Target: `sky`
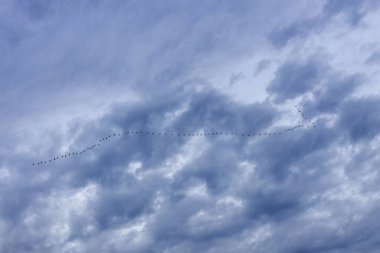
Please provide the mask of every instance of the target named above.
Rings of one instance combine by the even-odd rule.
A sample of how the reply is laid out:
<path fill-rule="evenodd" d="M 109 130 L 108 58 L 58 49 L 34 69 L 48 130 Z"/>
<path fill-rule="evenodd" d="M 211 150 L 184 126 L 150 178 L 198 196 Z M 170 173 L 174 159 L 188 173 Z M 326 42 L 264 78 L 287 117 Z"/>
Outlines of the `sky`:
<path fill-rule="evenodd" d="M 17 253 L 50 252 L 54 253 L 125 252 L 139 253 L 244 252 L 272 253 L 353 252 L 380 253 L 380 29 L 380 2 L 375 0 L 264 0 L 206 0 L 202 1 L 186 0 L 109 0 L 50 1 L 0 0 L 0 252 Z M 175 136 L 162 136 L 173 132 Z"/>

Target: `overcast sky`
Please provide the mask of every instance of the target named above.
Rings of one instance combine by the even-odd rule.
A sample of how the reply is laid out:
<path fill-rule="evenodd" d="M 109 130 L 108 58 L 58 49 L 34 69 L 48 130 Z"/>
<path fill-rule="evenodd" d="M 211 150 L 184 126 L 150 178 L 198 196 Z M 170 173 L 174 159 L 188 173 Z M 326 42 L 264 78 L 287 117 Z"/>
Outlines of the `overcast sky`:
<path fill-rule="evenodd" d="M 130 252 L 135 253 L 246 252 L 269 253 L 346 252 L 380 253 L 380 3 L 376 0 L 264 0 L 179 0 L 81 1 L 0 0 L 0 253 L 55 253 Z M 239 135 L 159 136 L 157 133 L 237 133 Z M 126 131 L 149 131 L 157 134 L 120 134 Z M 273 135 L 248 135 L 246 134 L 280 132 Z M 78 155 L 67 155 L 87 149 L 96 146 Z M 298 125 L 303 127 L 285 131 Z"/>

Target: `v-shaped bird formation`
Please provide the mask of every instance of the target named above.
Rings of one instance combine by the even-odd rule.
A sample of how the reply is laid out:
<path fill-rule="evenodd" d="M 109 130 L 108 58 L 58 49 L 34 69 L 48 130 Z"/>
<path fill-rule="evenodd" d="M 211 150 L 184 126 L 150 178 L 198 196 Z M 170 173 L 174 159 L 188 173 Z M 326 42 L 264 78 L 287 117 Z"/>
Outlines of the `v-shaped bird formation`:
<path fill-rule="evenodd" d="M 277 131 L 272 131 L 252 132 L 248 133 L 230 132 L 217 131 L 209 132 L 181 132 L 170 132 L 144 131 L 134 131 L 132 130 L 109 134 L 106 136 L 98 140 L 98 142 L 81 150 L 75 152 L 71 152 L 64 154 L 59 155 L 49 159 L 36 162 L 32 164 L 33 166 L 38 165 L 42 165 L 51 163 L 60 160 L 78 156 L 97 148 L 112 138 L 120 136 L 151 136 L 176 137 L 185 137 L 218 136 L 225 136 L 252 137 L 256 137 L 269 136 L 273 137 L 288 133 L 300 128 L 315 128 L 316 126 L 313 122 L 306 117 L 304 113 L 299 106 L 294 106 L 299 114 L 301 119 L 300 123 L 294 126 Z"/>

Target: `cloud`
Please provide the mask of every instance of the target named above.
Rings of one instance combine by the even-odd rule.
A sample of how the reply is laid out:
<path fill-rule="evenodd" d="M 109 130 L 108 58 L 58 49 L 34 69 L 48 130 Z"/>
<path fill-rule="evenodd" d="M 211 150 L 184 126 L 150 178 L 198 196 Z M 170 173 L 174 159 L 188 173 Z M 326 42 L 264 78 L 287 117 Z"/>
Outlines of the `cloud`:
<path fill-rule="evenodd" d="M 370 10 L 378 8 L 378 4 L 374 1 L 370 0 L 366 1 L 348 0 L 350 1 L 336 0 L 331 1 L 326 1 L 323 6 L 319 6 L 315 9 L 319 12 L 311 16 L 306 16 L 300 19 L 290 23 L 281 24 L 270 33 L 269 39 L 274 46 L 280 48 L 285 46 L 292 40 L 305 38 L 312 34 L 316 34 L 321 33 L 322 30 L 333 23 L 336 18 L 343 18 L 344 22 L 354 27 L 358 25 Z"/>
<path fill-rule="evenodd" d="M 378 97 L 371 97 L 367 98 L 355 99 L 348 101 L 342 105 L 342 112 L 339 118 L 339 123 L 342 127 L 348 131 L 350 137 L 355 141 L 362 139 L 366 139 L 375 138 L 379 131 L 380 117 L 379 119 L 378 111 L 380 106 L 380 102 Z"/>
<path fill-rule="evenodd" d="M 304 105 L 305 111 L 308 115 L 317 115 L 323 113 L 336 113 L 340 110 L 340 106 L 353 94 L 355 90 L 363 81 L 361 77 L 356 75 L 352 76 L 344 76 L 331 74 L 329 77 L 321 87 L 313 92 L 313 99 L 305 101 Z"/>
<path fill-rule="evenodd" d="M 378 51 L 373 52 L 370 56 L 370 57 L 367 58 L 366 63 L 373 64 L 378 64 L 380 61 L 380 52 Z"/>
<path fill-rule="evenodd" d="M 294 22 L 282 24 L 273 30 L 270 34 L 269 39 L 274 46 L 278 48 L 286 46 L 291 40 L 304 38 L 315 33 L 319 33 L 328 26 L 329 22 L 342 15 L 345 22 L 354 27 L 358 25 L 366 14 L 368 12 L 372 9 L 378 7 L 378 4 L 374 1 L 370 0 L 366 1 L 351 0 L 347 1 L 341 0 L 334 0 L 332 1 L 326 1 L 322 7 L 318 6 L 315 10 L 319 12 L 311 17 L 303 16 Z"/>
<path fill-rule="evenodd" d="M 285 101 L 289 99 L 293 99 L 298 96 L 302 95 L 313 90 L 314 87 L 317 86 L 323 77 L 323 73 L 327 70 L 324 64 L 317 59 L 310 59 L 305 62 L 299 62 L 293 61 L 284 63 L 275 73 L 275 78 L 271 82 L 267 88 L 267 92 L 273 95 L 276 102 L 281 102 Z"/>
<path fill-rule="evenodd" d="M 377 58 L 366 30 L 357 29 L 362 24 L 371 27 L 376 25 L 368 17 L 377 14 L 374 1 L 334 1 L 312 5 L 303 1 L 237 1 L 210 1 L 201 3 L 170 1 L 163 3 L 148 0 L 143 2 L 129 1 L 80 1 L 76 3 L 53 1 L 49 2 L 5 1 L 0 13 L 0 52 L 4 60 L 0 64 L 0 131 L 0 252 L 7 252 L 206 252 L 377 252 L 379 227 L 375 221 L 379 219 L 379 159 L 380 99 L 377 90 L 367 86 L 377 80 L 376 71 L 350 66 L 342 70 L 342 55 L 325 50 L 326 44 L 334 46 L 336 38 L 351 46 L 352 32 L 359 33 L 355 48 L 363 48 L 365 57 Z M 136 135 L 112 136 L 91 151 L 41 166 L 31 166 L 32 162 L 81 149 L 110 134 L 131 131 L 188 133 L 184 136 Z M 254 136 L 230 135 L 188 136 L 195 132 L 243 133 L 280 131 L 300 124 L 304 126 L 283 134 Z M 352 53 L 348 62 L 366 63 L 366 59 Z M 265 91 L 262 99 L 242 101 L 242 97 L 256 98 L 258 88 Z M 315 32 L 327 41 L 323 45 L 311 37 Z M 293 110 L 299 104 L 307 121 Z M 345 20 L 343 28 L 334 22 L 341 17 Z M 251 86 L 240 90 L 239 80 Z M 230 82 L 236 83 L 225 89 L 219 88 Z"/>

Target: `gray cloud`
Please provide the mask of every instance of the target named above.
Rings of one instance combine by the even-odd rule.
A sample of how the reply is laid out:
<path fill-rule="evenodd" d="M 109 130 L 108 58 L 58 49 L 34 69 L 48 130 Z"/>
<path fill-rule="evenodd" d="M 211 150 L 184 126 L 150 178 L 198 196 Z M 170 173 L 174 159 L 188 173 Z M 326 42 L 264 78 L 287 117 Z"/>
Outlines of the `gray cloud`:
<path fill-rule="evenodd" d="M 370 55 L 371 56 L 367 58 L 366 63 L 371 64 L 378 64 L 380 61 L 380 51 L 376 51 L 374 52 Z"/>
<path fill-rule="evenodd" d="M 371 0 L 364 1 L 354 0 L 350 0 L 346 1 L 342 0 L 334 0 L 332 1 L 326 1 L 323 6 L 320 13 L 314 17 L 308 18 L 307 17 L 288 24 L 283 24 L 273 30 L 269 35 L 269 39 L 273 45 L 279 48 L 286 46 L 289 41 L 299 38 L 304 38 L 312 34 L 321 32 L 321 30 L 328 26 L 329 22 L 335 17 L 342 14 L 346 22 L 350 25 L 354 27 L 358 25 L 368 12 L 378 7 L 378 2 Z"/>
<path fill-rule="evenodd" d="M 348 101 L 342 105 L 342 112 L 339 118 L 339 123 L 343 128 L 347 129 L 350 136 L 353 140 L 358 140 L 362 139 L 375 138 L 379 131 L 379 126 L 380 122 L 379 111 L 380 102 L 378 97 L 372 97 L 368 98 L 355 99 Z"/>
<path fill-rule="evenodd" d="M 310 59 L 305 62 L 298 62 L 294 61 L 285 63 L 276 71 L 275 75 L 275 79 L 273 79 L 267 88 L 268 92 L 273 95 L 276 102 L 282 102 L 296 97 L 304 94 L 313 90 L 313 88 L 319 84 L 324 76 L 323 75 L 327 70 L 326 66 L 321 62 L 317 59 Z"/>
<path fill-rule="evenodd" d="M 81 1 L 77 3 L 54 1 L 5 1 L 0 16 L 0 52 L 4 60 L 0 64 L 0 117 L 0 252 L 28 252 L 235 252 L 378 252 L 380 226 L 375 221 L 379 219 L 379 157 L 380 97 L 374 92 L 369 96 L 358 92 L 371 77 L 366 73 L 338 70 L 329 56 L 325 59 L 308 54 L 302 59 L 282 60 L 271 56 L 273 52 L 260 52 L 268 45 L 263 42 L 285 20 L 290 20 L 289 30 L 278 37 L 278 51 L 286 55 L 287 45 L 297 36 L 306 37 L 309 32 L 331 24 L 331 17 L 341 14 L 346 15 L 353 28 L 369 13 L 372 2 L 332 1 L 323 5 L 323 18 L 310 19 L 309 14 L 301 15 L 306 22 L 302 25 L 293 16 L 305 7 L 302 1 L 240 2 L 212 1 L 196 4 L 192 1 L 179 2 L 133 1 L 121 2 Z M 202 71 L 228 62 L 233 65 L 250 58 L 252 53 L 258 59 L 268 59 L 259 63 L 259 70 L 266 74 L 268 61 L 277 69 L 264 84 L 268 97 L 259 102 L 241 103 L 238 98 L 218 90 Z M 145 135 L 126 135 L 109 139 L 96 148 L 81 155 L 40 166 L 31 166 L 32 162 L 83 148 L 111 133 L 127 130 L 182 132 L 210 131 L 237 132 L 276 131 L 298 124 L 288 107 L 299 103 L 307 118 L 316 123 L 316 128 L 306 126 L 284 134 L 248 137 L 226 135 L 196 137 Z"/>

